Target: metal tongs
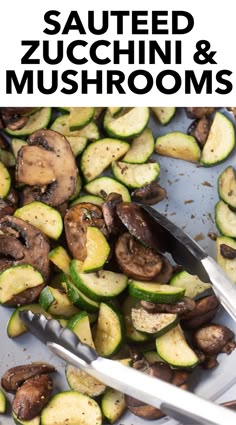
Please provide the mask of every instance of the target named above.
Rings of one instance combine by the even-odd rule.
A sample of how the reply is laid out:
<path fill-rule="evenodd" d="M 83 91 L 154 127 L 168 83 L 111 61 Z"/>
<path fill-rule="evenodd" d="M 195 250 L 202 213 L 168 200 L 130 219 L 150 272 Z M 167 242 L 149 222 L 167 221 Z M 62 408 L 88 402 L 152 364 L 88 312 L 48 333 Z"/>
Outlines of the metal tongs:
<path fill-rule="evenodd" d="M 28 329 L 52 351 L 61 358 L 79 368 L 107 385 L 161 409 L 167 415 L 171 416 L 187 425 L 219 425 L 232 424 L 236 423 L 236 414 L 231 410 L 203 399 L 189 392 L 183 390 L 173 385 L 147 375 L 135 369 L 125 366 L 118 362 L 100 357 L 98 355 L 95 350 L 85 344 L 81 343 L 75 334 L 70 330 L 62 327 L 57 320 L 52 319 L 48 320 L 42 315 L 34 314 L 30 311 L 24 311 L 19 312 L 20 317 L 26 325 Z"/>

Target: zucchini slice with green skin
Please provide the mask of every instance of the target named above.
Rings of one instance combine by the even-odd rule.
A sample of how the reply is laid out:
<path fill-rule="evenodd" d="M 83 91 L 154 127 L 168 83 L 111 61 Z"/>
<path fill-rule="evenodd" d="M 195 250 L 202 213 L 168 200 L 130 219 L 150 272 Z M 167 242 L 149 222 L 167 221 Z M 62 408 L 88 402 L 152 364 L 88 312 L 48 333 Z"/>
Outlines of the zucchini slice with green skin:
<path fill-rule="evenodd" d="M 198 277 L 199 276 L 189 274 L 187 271 L 181 271 L 173 276 L 168 284 L 175 287 L 179 287 L 185 289 L 185 296 L 189 297 L 190 298 L 194 298 L 209 289 L 213 286 L 209 283 L 202 282 Z"/>
<path fill-rule="evenodd" d="M 22 146 L 24 146 L 28 144 L 25 140 L 20 139 L 16 138 L 12 138 L 11 143 L 11 147 L 13 154 L 15 158 L 17 157 L 18 153 Z"/>
<path fill-rule="evenodd" d="M 228 166 L 221 174 L 219 177 L 218 182 L 218 190 L 220 198 L 230 206 L 233 208 L 236 208 L 236 180 L 235 171 L 232 166 Z"/>
<path fill-rule="evenodd" d="M 216 112 L 207 140 L 203 148 L 200 163 L 205 166 L 213 166 L 221 162 L 227 158 L 231 152 L 235 145 L 235 132 L 234 127 L 231 121 L 225 116 L 221 112 Z"/>
<path fill-rule="evenodd" d="M 130 146 L 129 144 L 123 141 L 117 139 L 105 138 L 89 144 L 87 148 L 84 151 L 82 155 L 80 164 L 82 172 L 86 181 L 88 182 L 95 179 L 98 176 L 113 162 L 111 161 L 117 160 L 126 154 Z"/>
<path fill-rule="evenodd" d="M 107 110 L 104 119 L 104 127 L 107 133 L 112 137 L 124 139 L 134 137 L 138 135 L 143 131 L 146 126 L 148 122 L 150 113 L 148 107 L 135 107 L 125 114 L 115 119 L 111 114 L 109 110 Z"/>
<path fill-rule="evenodd" d="M 72 151 L 75 157 L 76 157 L 82 153 L 86 146 L 88 142 L 88 140 L 86 137 L 80 136 L 73 136 L 67 135 L 65 136 L 70 145 Z"/>
<path fill-rule="evenodd" d="M 140 303 L 137 299 L 130 296 L 127 296 L 122 306 L 122 313 L 124 321 L 125 331 L 126 335 L 125 335 L 127 340 L 137 343 L 139 342 L 141 343 L 146 341 L 150 339 L 150 335 L 140 332 L 134 328 L 133 323 L 131 317 L 131 312 L 133 308 L 140 308 Z"/>
<path fill-rule="evenodd" d="M 29 118 L 25 126 L 20 129 L 16 130 L 11 130 L 7 128 L 3 130 L 8 134 L 16 137 L 20 136 L 26 136 L 30 135 L 36 131 L 40 129 L 47 128 L 48 125 L 51 119 L 52 109 L 53 108 L 47 107 L 43 108 L 42 108 L 33 114 L 29 116 Z"/>
<path fill-rule="evenodd" d="M 174 367 L 190 368 L 195 366 L 199 363 L 199 359 L 195 353 L 190 347 L 187 342 L 185 338 L 182 330 L 180 326 L 178 325 L 163 335 L 156 338 L 156 347 L 158 355 L 166 362 L 170 365 Z"/>
<path fill-rule="evenodd" d="M 99 396 L 105 392 L 106 386 L 102 383 L 90 375 L 78 368 L 74 366 L 68 364 L 66 367 L 65 372 L 67 381 L 69 386 L 71 390 L 78 391 L 81 393 L 94 398 Z"/>
<path fill-rule="evenodd" d="M 132 280 L 129 284 L 129 293 L 132 297 L 150 302 L 163 303 L 175 303 L 183 297 L 185 293 L 185 289 L 164 284 L 161 284 L 153 282 L 143 282 Z"/>
<path fill-rule="evenodd" d="M 155 116 L 159 122 L 159 123 L 163 125 L 167 125 L 175 115 L 176 109 L 175 107 L 151 107 L 151 109 Z"/>
<path fill-rule="evenodd" d="M 109 177 L 100 177 L 86 184 L 84 188 L 87 192 L 93 195 L 101 195 L 102 192 L 105 192 L 107 196 L 108 195 L 113 192 L 121 195 L 124 202 L 130 202 L 131 198 L 128 190 L 125 186 L 113 179 Z"/>
<path fill-rule="evenodd" d="M 35 287 L 41 285 L 44 281 L 44 280 L 40 272 L 30 265 L 26 264 L 20 265 L 13 266 L 7 269 L 0 273 L 0 303 L 4 304 L 11 300 L 13 296 L 18 294 L 22 292 L 27 289 Z"/>
<path fill-rule="evenodd" d="M 174 327 L 178 324 L 178 318 L 176 314 L 162 313 L 150 313 L 142 308 L 133 308 L 131 312 L 131 318 L 134 326 L 136 330 L 146 333 L 158 336 L 162 335 Z"/>
<path fill-rule="evenodd" d="M 113 423 L 117 421 L 122 415 L 126 409 L 126 406 L 124 394 L 119 391 L 116 390 L 111 388 L 107 388 L 103 396 L 102 395 L 101 406 L 102 412 L 103 414 L 109 422 L 109 423 Z"/>
<path fill-rule="evenodd" d="M 40 425 L 40 416 L 36 416 L 36 417 L 30 420 L 22 420 L 17 417 L 14 412 L 13 412 L 12 416 L 15 424 L 18 425 Z"/>
<path fill-rule="evenodd" d="M 64 273 L 69 274 L 70 270 L 70 267 L 71 259 L 65 248 L 61 246 L 58 246 L 51 251 L 50 252 L 48 256 L 52 263 L 56 265 L 59 269 L 63 271 Z"/>
<path fill-rule="evenodd" d="M 108 109 L 111 115 L 114 116 L 118 115 L 120 111 L 124 108 L 120 107 L 108 107 Z"/>
<path fill-rule="evenodd" d="M 28 330 L 19 316 L 19 312 L 25 310 L 29 310 L 33 312 L 34 313 L 38 313 L 43 314 L 46 318 L 50 319 L 51 315 L 46 312 L 39 304 L 33 303 L 35 304 L 30 304 L 19 307 L 15 309 L 9 319 L 7 326 L 7 334 L 9 338 L 14 338 L 21 335 L 26 332 L 28 331 Z"/>
<path fill-rule="evenodd" d="M 230 209 L 230 208 L 225 202 L 221 200 L 216 204 L 215 209 L 215 220 L 217 227 L 222 235 L 234 238 L 236 238 L 236 213 Z"/>
<path fill-rule="evenodd" d="M 0 389 L 0 414 L 4 414 L 6 411 L 6 397 L 4 392 Z"/>
<path fill-rule="evenodd" d="M 89 318 L 87 313 L 86 311 L 82 311 L 71 317 L 71 318 L 68 323 L 67 327 L 75 333 L 82 343 L 86 344 L 95 349 L 91 331 Z"/>
<path fill-rule="evenodd" d="M 100 304 L 97 302 L 88 297 L 81 291 L 79 289 L 72 281 L 68 276 L 64 276 L 66 287 L 67 294 L 69 298 L 72 303 L 80 308 L 85 310 L 91 313 L 96 313 L 99 309 Z M 76 261 L 78 260 L 74 260 L 72 261 Z"/>
<path fill-rule="evenodd" d="M 69 200 L 70 202 L 77 198 L 79 195 L 82 187 L 82 183 L 80 175 L 78 173 L 77 178 L 75 190 L 73 194 L 70 198 Z"/>
<path fill-rule="evenodd" d="M 58 132 L 67 137 L 82 137 L 87 139 L 91 141 L 92 140 L 96 140 L 100 138 L 100 135 L 98 127 L 94 121 L 92 121 L 87 125 L 81 129 L 80 130 L 72 131 L 70 130 L 69 121 L 69 115 L 67 114 L 68 115 L 63 115 L 57 118 L 56 118 L 51 127 L 51 129 Z"/>
<path fill-rule="evenodd" d="M 191 162 L 199 162 L 201 155 L 201 151 L 195 138 L 189 135 L 179 132 L 171 132 L 157 138 L 155 146 L 155 151 L 160 155 L 168 156 L 174 158 L 183 160 Z"/>
<path fill-rule="evenodd" d="M 93 107 L 70 107 L 69 110 L 69 127 L 70 131 L 73 131 L 78 130 L 86 126 L 93 118 L 95 112 L 95 108 Z"/>
<path fill-rule="evenodd" d="M 123 162 L 112 162 L 112 170 L 115 178 L 125 185 L 130 188 L 139 188 L 144 186 L 148 184 L 157 179 L 160 173 L 160 167 L 157 162 L 153 163 L 139 164 L 130 164 Z"/>
<path fill-rule="evenodd" d="M 87 256 L 82 266 L 82 271 L 85 273 L 89 273 L 95 271 L 100 270 L 106 262 L 110 252 L 110 247 L 104 235 L 100 229 L 93 227 L 87 226 L 87 239 L 86 244 Z"/>
<path fill-rule="evenodd" d="M 50 314 L 57 317 L 64 318 L 70 318 L 74 315 L 80 311 L 71 303 L 71 302 L 67 295 L 58 289 L 50 286 L 46 286 L 42 291 L 39 298 L 39 303 L 42 308 Z"/>
<path fill-rule="evenodd" d="M 80 264 L 78 268 L 77 264 L 78 264 L 77 260 L 72 260 L 71 265 L 70 272 L 72 279 L 81 291 L 85 293 L 87 296 L 96 301 L 104 301 L 115 297 L 125 290 L 128 284 L 128 277 L 120 273 L 116 273 L 109 271 L 105 270 L 101 270 L 95 273 L 85 273 L 81 272 Z"/>
<path fill-rule="evenodd" d="M 52 397 L 46 407 L 42 410 L 41 415 L 41 425 L 77 425 L 81 424 L 86 425 L 102 425 L 102 413 L 100 408 L 97 402 L 88 396 L 79 392 L 75 391 L 67 391 L 56 394 Z"/>
<path fill-rule="evenodd" d="M 9 173 L 5 165 L 1 162 L 0 163 L 0 198 L 6 198 L 10 190 L 11 186 L 11 178 Z"/>
<path fill-rule="evenodd" d="M 133 139 L 132 143 L 129 150 L 128 151 L 122 160 L 124 162 L 136 164 L 141 164 L 145 163 L 152 154 L 154 150 L 154 139 L 152 133 L 152 131 L 148 128 L 146 128 L 140 135 Z"/>
<path fill-rule="evenodd" d="M 162 362 L 162 360 L 159 355 L 158 355 L 156 351 L 147 351 L 143 353 L 145 360 L 150 364 L 152 364 L 158 362 Z"/>
<path fill-rule="evenodd" d="M 94 341 L 96 349 L 99 355 L 105 357 L 109 357 L 115 354 L 120 348 L 123 343 L 124 339 L 124 329 L 123 320 L 121 315 L 113 306 L 103 303 L 101 303 L 99 311 L 97 328 L 95 337 Z"/>
<path fill-rule="evenodd" d="M 14 167 L 16 164 L 15 158 L 12 152 L 0 148 L 0 160 L 7 168 Z"/>
<path fill-rule="evenodd" d="M 229 237 L 224 236 L 220 237 L 217 237 L 216 243 L 217 253 L 217 261 L 218 263 L 235 284 L 236 282 L 236 257 L 231 259 L 227 258 L 224 257 L 221 253 L 221 245 L 226 245 L 234 250 L 236 250 L 236 241 Z"/>
<path fill-rule="evenodd" d="M 50 238 L 57 240 L 60 236 L 62 232 L 63 228 L 63 221 L 61 216 L 59 212 L 55 209 L 48 205 L 38 201 L 34 201 L 18 209 L 14 212 L 14 216 L 19 218 L 29 223 L 37 228 L 47 236 Z"/>
<path fill-rule="evenodd" d="M 104 201 L 101 197 L 93 195 L 83 195 L 72 201 L 70 205 L 73 206 L 80 203 L 91 203 L 97 205 L 102 205 L 102 204 Z"/>

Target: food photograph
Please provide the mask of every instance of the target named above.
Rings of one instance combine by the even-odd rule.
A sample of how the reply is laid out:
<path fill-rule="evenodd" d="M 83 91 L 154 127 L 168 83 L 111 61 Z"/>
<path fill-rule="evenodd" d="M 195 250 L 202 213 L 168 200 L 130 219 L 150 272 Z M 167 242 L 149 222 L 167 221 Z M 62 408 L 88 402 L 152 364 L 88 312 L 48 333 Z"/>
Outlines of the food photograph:
<path fill-rule="evenodd" d="M 236 108 L 193 107 L 0 107 L 0 421 L 0 425 L 123 425 L 232 424 L 236 418 L 236 396 L 223 401 L 222 396 L 235 385 L 236 339 L 236 151 L 235 126 Z"/>

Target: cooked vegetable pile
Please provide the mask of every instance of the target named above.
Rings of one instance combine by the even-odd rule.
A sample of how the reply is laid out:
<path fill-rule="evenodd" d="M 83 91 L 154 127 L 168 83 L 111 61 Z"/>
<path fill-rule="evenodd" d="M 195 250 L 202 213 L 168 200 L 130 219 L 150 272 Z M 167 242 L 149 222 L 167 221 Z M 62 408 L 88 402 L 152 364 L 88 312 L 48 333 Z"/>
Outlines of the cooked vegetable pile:
<path fill-rule="evenodd" d="M 234 333 L 224 325 L 213 322 L 220 304 L 211 289 L 211 284 L 202 282 L 159 252 L 158 236 L 139 204 L 154 205 L 166 198 L 167 192 L 159 183 L 160 166 L 157 161 L 158 155 L 164 155 L 212 167 L 227 158 L 235 144 L 234 127 L 230 119 L 214 108 L 186 108 L 187 117 L 194 119 L 187 134 L 179 132 L 166 133 L 155 141 L 148 124 L 151 113 L 162 126 L 167 124 L 175 114 L 175 108 L 119 108 L 74 108 L 1 108 L 0 163 L 0 300 L 2 307 L 15 307 L 8 323 L 7 332 L 9 338 L 16 338 L 27 331 L 18 314 L 20 310 L 26 309 L 58 319 L 62 326 L 68 327 L 85 343 L 96 349 L 99 355 L 116 360 L 185 389 L 191 389 L 191 378 L 198 366 L 208 369 L 216 367 L 218 353 L 230 353 L 235 349 Z M 100 425 L 105 422 L 115 423 L 127 408 L 136 415 L 148 419 L 157 419 L 163 416 L 162 411 L 107 387 L 73 366 L 67 365 L 65 369 L 69 390 L 53 395 L 53 382 L 49 374 L 55 371 L 54 367 L 42 362 L 10 368 L 2 378 L 1 384 L 4 391 L 16 394 L 12 405 L 14 422 L 21 425 L 58 425 L 69 424 Z M 234 169 L 228 166 L 220 176 L 218 183 L 220 200 L 216 207 L 216 223 L 223 236 L 217 237 L 218 261 L 236 283 L 236 183 Z M 0 391 L 0 414 L 6 411 L 5 392 Z"/>

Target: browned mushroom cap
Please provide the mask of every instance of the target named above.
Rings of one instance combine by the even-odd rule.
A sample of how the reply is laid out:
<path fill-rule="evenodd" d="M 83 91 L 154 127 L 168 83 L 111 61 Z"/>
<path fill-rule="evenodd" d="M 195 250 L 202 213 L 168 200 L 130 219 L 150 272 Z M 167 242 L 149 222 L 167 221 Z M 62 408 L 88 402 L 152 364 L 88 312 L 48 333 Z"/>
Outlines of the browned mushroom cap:
<path fill-rule="evenodd" d="M 185 111 L 188 117 L 188 118 L 195 119 L 199 119 L 205 116 L 211 115 L 216 109 L 217 108 L 211 107 L 189 107 L 185 108 Z"/>
<path fill-rule="evenodd" d="M 130 396 L 126 395 L 125 396 L 125 400 L 127 407 L 133 414 L 137 416 L 148 420 L 152 420 L 161 418 L 165 416 L 165 415 L 161 410 L 150 405 L 146 404 L 142 401 L 140 401 Z"/>
<path fill-rule="evenodd" d="M 156 182 L 150 182 L 152 183 L 148 184 L 141 188 L 135 189 L 131 194 L 133 200 L 147 205 L 153 205 L 161 201 L 165 198 L 166 198 L 167 194 L 166 190 L 162 187 Z"/>
<path fill-rule="evenodd" d="M 110 234 L 116 234 L 121 232 L 123 228 L 123 226 L 117 214 L 116 209 L 117 205 L 122 202 L 122 197 L 120 194 L 114 193 L 110 193 L 104 202 L 103 201 L 102 208 L 103 216 L 107 229 Z"/>
<path fill-rule="evenodd" d="M 119 237 L 115 248 L 115 252 L 117 261 L 122 271 L 128 276 L 135 279 L 148 281 L 153 279 L 161 270 L 162 266 L 162 260 L 160 255 L 159 255 L 149 248 L 145 247 L 139 242 L 132 237 L 129 233 L 125 233 Z"/>
<path fill-rule="evenodd" d="M 51 377 L 47 375 L 40 375 L 29 379 L 22 384 L 18 389 L 12 405 L 13 411 L 20 420 L 30 420 L 39 415 L 44 406 L 48 403 L 49 399 L 51 396 L 53 388 L 53 383 Z"/>
<path fill-rule="evenodd" d="M 208 355 L 212 355 L 217 354 L 221 352 L 225 352 L 229 355 L 235 347 L 235 342 L 233 341 L 234 333 L 230 329 L 223 325 L 210 324 L 196 330 L 193 335 L 193 341 L 194 345 L 204 353 Z"/>
<path fill-rule="evenodd" d="M 102 217 L 102 212 L 99 206 L 89 203 L 82 203 L 76 205 L 69 209 L 65 215 L 64 220 L 66 237 L 68 246 L 71 253 L 73 257 L 79 260 L 84 261 L 87 255 L 86 244 L 87 238 L 86 234 L 88 226 L 94 226 L 100 228 L 106 236 L 106 229 L 104 221 Z"/>
<path fill-rule="evenodd" d="M 19 264 L 29 264 L 31 265 L 41 272 L 45 280 L 47 280 L 49 276 L 49 261 L 48 256 L 50 249 L 49 243 L 44 235 L 36 228 L 30 224 L 18 218 L 8 215 L 0 219 L 0 230 L 1 234 L 0 243 L 0 271 L 4 270 L 9 267 Z"/>
<path fill-rule="evenodd" d="M 215 316 L 217 312 L 219 306 L 219 302 L 215 295 L 204 297 L 196 301 L 196 304 L 194 309 L 181 316 L 181 322 L 184 327 L 188 329 L 195 329 L 201 326 L 210 322 Z"/>
<path fill-rule="evenodd" d="M 172 266 L 166 257 L 162 255 L 160 255 L 160 256 L 162 260 L 162 267 L 160 273 L 159 273 L 155 276 L 154 280 L 159 283 L 166 284 L 169 282 L 173 274 L 173 268 Z"/>
<path fill-rule="evenodd" d="M 75 159 L 68 142 L 64 136 L 52 130 L 38 130 L 29 137 L 27 146 L 22 146 L 18 154 L 16 162 L 16 178 L 18 182 L 31 186 L 35 186 L 39 188 L 38 192 L 36 191 L 36 199 L 53 206 L 59 205 L 70 198 L 75 189 L 78 170 L 76 164 Z"/>
<path fill-rule="evenodd" d="M 210 129 L 211 125 L 211 121 L 206 117 L 202 117 L 201 119 L 197 120 L 194 121 L 189 127 L 187 132 L 196 139 L 200 146 L 201 147 L 203 147 L 205 145 Z"/>
<path fill-rule="evenodd" d="M 233 248 L 225 244 L 221 244 L 220 247 L 220 252 L 221 254 L 224 258 L 232 260 L 236 258 L 236 249 Z"/>
<path fill-rule="evenodd" d="M 10 116 L 22 115 L 31 113 L 32 112 L 37 108 L 34 107 L 1 107 L 1 114 L 8 114 Z"/>
<path fill-rule="evenodd" d="M 7 392 L 11 392 L 15 393 L 18 387 L 25 381 L 37 375 L 47 374 L 55 372 L 55 368 L 51 365 L 46 363 L 41 363 L 35 362 L 33 363 L 24 365 L 20 365 L 9 369 L 5 372 L 1 379 L 1 385 Z"/>
<path fill-rule="evenodd" d="M 3 149 L 8 149 L 9 145 L 7 141 L 3 135 L 1 133 L 0 135 L 0 148 Z"/>
<path fill-rule="evenodd" d="M 167 313 L 180 314 L 185 313 L 191 311 L 195 308 L 195 301 L 188 297 L 183 297 L 181 300 L 173 304 L 157 303 L 153 303 L 141 300 L 141 306 L 149 312 L 152 313 Z"/>

